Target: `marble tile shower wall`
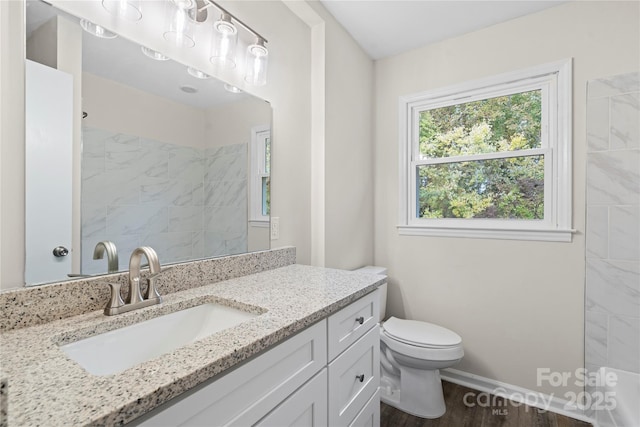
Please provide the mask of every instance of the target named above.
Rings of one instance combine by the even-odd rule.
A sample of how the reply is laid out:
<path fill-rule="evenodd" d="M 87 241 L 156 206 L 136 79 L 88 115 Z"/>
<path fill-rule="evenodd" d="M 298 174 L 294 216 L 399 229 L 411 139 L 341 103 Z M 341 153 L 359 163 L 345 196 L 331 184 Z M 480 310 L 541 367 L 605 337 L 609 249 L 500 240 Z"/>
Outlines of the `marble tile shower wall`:
<path fill-rule="evenodd" d="M 640 73 L 632 73 L 588 82 L 587 121 L 587 203 L 586 248 L 587 263 L 586 280 L 586 368 L 593 369 L 604 366 L 640 373 Z"/>
<path fill-rule="evenodd" d="M 120 270 L 127 269 L 130 254 L 137 246 L 152 246 L 163 264 L 201 258 L 247 252 L 247 144 L 236 144 L 204 149 L 178 145 L 93 128 L 85 127 L 83 133 L 82 176 L 82 274 L 106 272 L 106 260 L 93 260 L 93 249 L 100 240 L 112 240 L 118 247 Z"/>

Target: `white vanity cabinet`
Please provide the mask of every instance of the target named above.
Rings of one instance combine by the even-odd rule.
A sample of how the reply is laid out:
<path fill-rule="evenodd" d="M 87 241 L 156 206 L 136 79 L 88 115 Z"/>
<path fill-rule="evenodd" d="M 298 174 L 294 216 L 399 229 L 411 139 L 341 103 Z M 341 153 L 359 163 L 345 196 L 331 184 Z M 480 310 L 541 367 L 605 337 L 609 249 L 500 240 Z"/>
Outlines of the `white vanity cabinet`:
<path fill-rule="evenodd" d="M 377 326 L 378 290 L 367 295 L 329 317 L 315 324 L 227 373 L 215 377 L 135 420 L 128 425 L 153 426 L 193 426 L 197 425 L 276 426 L 379 426 L 379 332 Z"/>
<path fill-rule="evenodd" d="M 379 330 L 377 326 L 379 311 L 379 290 L 376 290 L 339 311 L 328 318 L 328 352 L 329 356 L 328 373 L 328 392 L 329 426 L 379 425 L 380 407 L 377 393 L 380 379 L 379 342 Z M 367 419 L 374 424 L 367 424 Z M 372 415 L 367 418 L 367 412 Z"/>

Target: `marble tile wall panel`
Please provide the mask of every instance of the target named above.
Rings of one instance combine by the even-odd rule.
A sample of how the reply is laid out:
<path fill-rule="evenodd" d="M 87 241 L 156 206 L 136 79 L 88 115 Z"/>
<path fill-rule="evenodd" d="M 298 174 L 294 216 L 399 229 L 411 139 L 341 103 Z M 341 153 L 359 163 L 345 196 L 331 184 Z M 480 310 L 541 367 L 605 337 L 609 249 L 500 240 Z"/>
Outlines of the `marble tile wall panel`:
<path fill-rule="evenodd" d="M 640 260 L 640 205 L 634 206 L 610 206 L 609 242 L 609 258 L 619 260 Z"/>
<path fill-rule="evenodd" d="M 610 316 L 609 323 L 608 350 L 608 366 L 626 371 L 640 373 L 640 318 L 636 317 L 618 316 Z"/>
<path fill-rule="evenodd" d="M 606 151 L 609 147 L 609 131 L 610 127 L 609 122 L 609 98 L 593 99 L 589 101 L 587 107 L 587 120 L 588 124 L 587 141 L 589 151 Z"/>
<path fill-rule="evenodd" d="M 587 126 L 587 198 L 586 251 L 587 261 L 586 284 L 585 365 L 591 369 L 606 366 L 640 373 L 640 73 L 632 73 L 588 82 Z"/>
<path fill-rule="evenodd" d="M 612 314 L 620 314 L 630 316 L 637 316 L 640 311 L 640 263 L 633 261 L 627 261 L 588 259 L 586 277 L 586 305 L 588 310 Z"/>
<path fill-rule="evenodd" d="M 640 93 L 632 93 L 610 98 L 610 149 L 614 150 L 625 149 L 636 149 L 640 148 Z"/>
<path fill-rule="evenodd" d="M 587 153 L 587 199 L 590 206 L 599 205 L 637 205 L 640 201 L 640 150 L 620 150 L 614 151 Z"/>
<path fill-rule="evenodd" d="M 589 340 L 586 341 L 585 350 L 585 357 L 593 366 L 606 366 L 607 362 L 607 345 L 608 317 L 606 313 L 592 312 L 586 312 L 586 328 L 590 331 Z"/>
<path fill-rule="evenodd" d="M 640 92 L 640 73 L 634 72 L 636 73 L 631 73 L 596 79 L 588 82 L 588 98 L 592 99 L 604 97 L 610 97 L 627 93 L 636 92 Z"/>
<path fill-rule="evenodd" d="M 587 208 L 587 220 L 588 226 L 586 232 L 586 250 L 587 258 L 597 258 L 604 259 L 608 258 L 609 238 L 609 208 L 606 206 L 593 206 Z"/>
<path fill-rule="evenodd" d="M 169 259 L 173 262 L 181 262 L 193 259 L 192 249 L 193 245 L 193 232 L 168 232 L 166 233 L 148 234 L 143 236 L 140 241 L 142 246 L 150 246 L 156 251 L 160 260 L 165 259 Z"/>
<path fill-rule="evenodd" d="M 121 268 L 126 269 L 130 252 L 137 246 L 148 244 L 156 250 L 163 264 L 213 256 L 241 253 L 247 251 L 247 144 L 236 144 L 200 149 L 91 128 L 83 128 L 82 189 L 82 274 L 93 274 L 105 271 L 106 261 L 92 259 L 93 248 L 99 241 L 109 239 L 118 247 Z M 219 218 L 212 215 L 218 212 L 224 213 Z"/>

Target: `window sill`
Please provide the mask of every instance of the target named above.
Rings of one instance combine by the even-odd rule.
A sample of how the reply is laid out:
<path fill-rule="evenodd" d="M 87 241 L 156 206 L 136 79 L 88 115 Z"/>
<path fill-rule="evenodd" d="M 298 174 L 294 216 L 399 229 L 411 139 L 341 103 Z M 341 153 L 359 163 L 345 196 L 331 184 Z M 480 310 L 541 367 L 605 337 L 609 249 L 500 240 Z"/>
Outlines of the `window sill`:
<path fill-rule="evenodd" d="M 250 220 L 249 222 L 249 226 L 257 228 L 269 228 L 269 220 Z"/>
<path fill-rule="evenodd" d="M 572 235 L 577 231 L 572 229 L 505 229 L 495 228 L 491 229 L 469 228 L 456 228 L 434 227 L 417 226 L 397 225 L 399 235 L 420 236 L 445 237 L 471 238 L 488 239 L 512 240 L 535 241 L 564 242 L 572 242 Z"/>

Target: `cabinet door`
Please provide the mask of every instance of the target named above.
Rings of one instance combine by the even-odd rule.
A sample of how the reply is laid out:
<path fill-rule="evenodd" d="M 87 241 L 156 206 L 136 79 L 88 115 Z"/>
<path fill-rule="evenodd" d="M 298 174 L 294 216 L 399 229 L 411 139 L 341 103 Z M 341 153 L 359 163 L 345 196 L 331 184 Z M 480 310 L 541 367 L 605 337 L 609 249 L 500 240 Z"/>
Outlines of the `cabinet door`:
<path fill-rule="evenodd" d="M 366 405 L 349 426 L 350 427 L 379 427 L 380 423 L 380 390 L 378 389 L 374 395 L 369 401 Z"/>
<path fill-rule="evenodd" d="M 318 372 L 326 366 L 326 321 L 321 321 L 221 377 L 217 377 L 179 396 L 135 421 L 131 425 L 156 426 L 245 426 L 252 425 L 262 418 Z"/>
<path fill-rule="evenodd" d="M 374 327 L 348 349 L 329 364 L 329 425 L 333 427 L 348 426 L 357 416 L 378 389 L 379 385 L 380 366 L 379 353 L 379 328 Z"/>
<path fill-rule="evenodd" d="M 255 425 L 261 427 L 285 427 L 294 426 L 317 427 L 323 427 L 327 426 L 327 370 L 325 368 L 306 384 Z"/>

